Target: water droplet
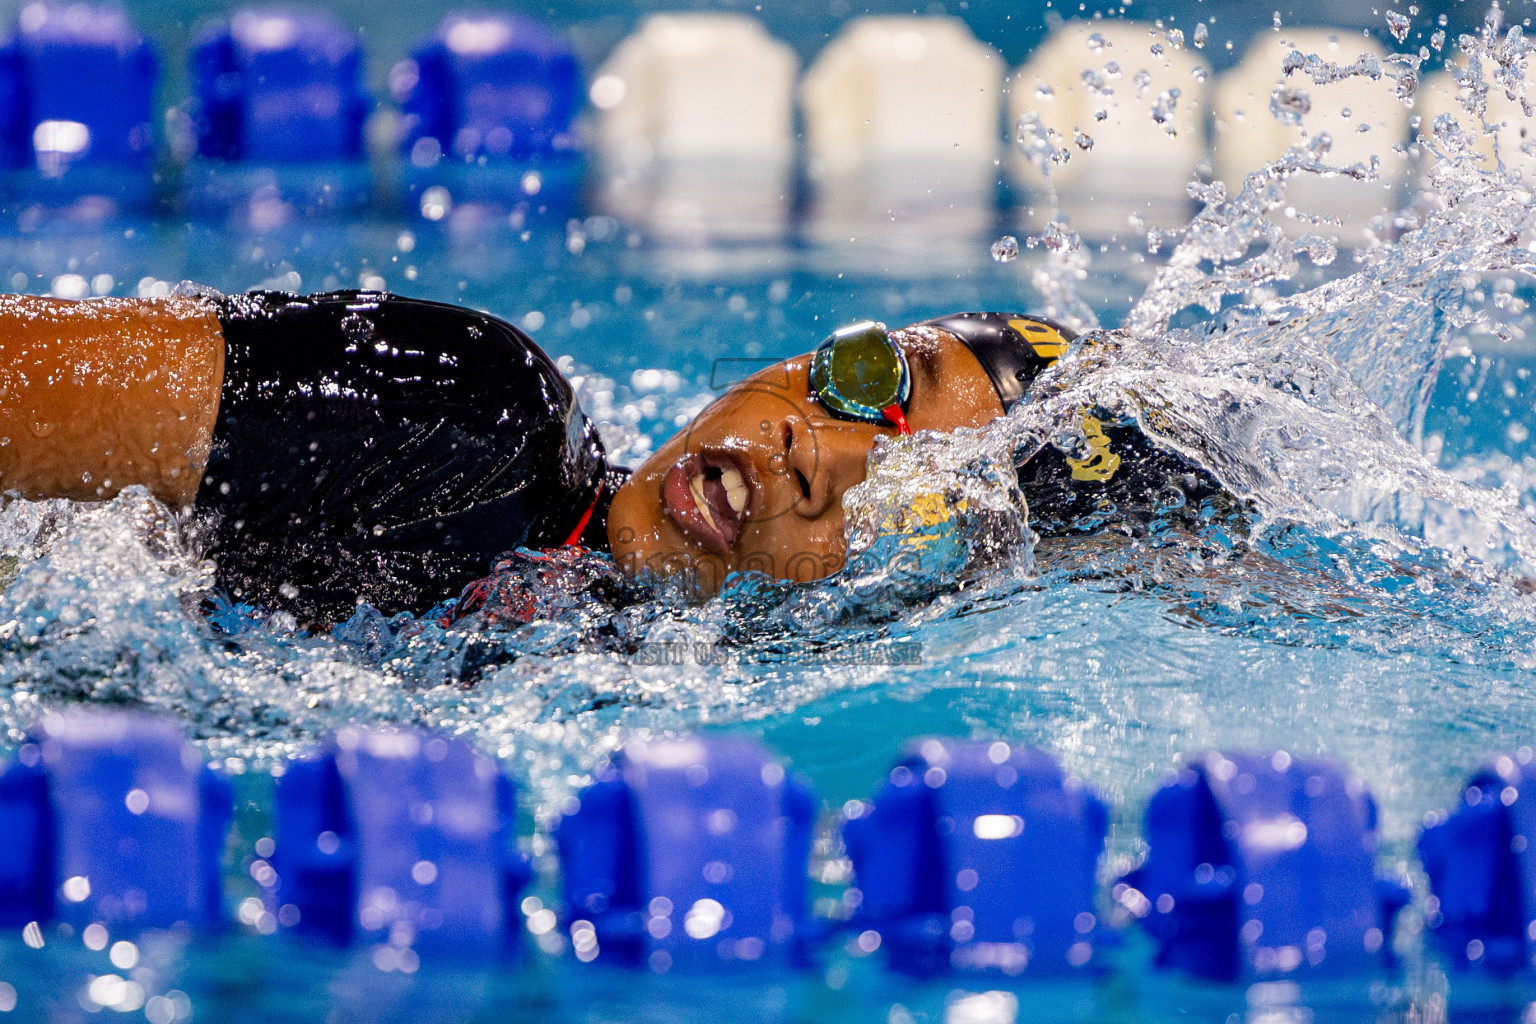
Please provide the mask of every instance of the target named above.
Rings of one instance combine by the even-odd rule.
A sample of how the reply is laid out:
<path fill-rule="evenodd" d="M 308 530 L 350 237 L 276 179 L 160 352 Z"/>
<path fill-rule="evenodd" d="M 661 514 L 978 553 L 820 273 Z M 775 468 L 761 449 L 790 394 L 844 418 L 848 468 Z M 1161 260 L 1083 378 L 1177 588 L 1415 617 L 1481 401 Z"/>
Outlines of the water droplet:
<path fill-rule="evenodd" d="M 1336 243 L 1331 239 L 1316 235 L 1307 235 L 1297 241 L 1296 247 L 1299 252 L 1306 253 L 1316 266 L 1328 266 L 1336 261 L 1338 252 Z"/>
<path fill-rule="evenodd" d="M 1102 34 L 1095 32 L 1087 37 L 1086 42 L 1087 47 L 1095 53 L 1102 52 L 1109 44 Z"/>
<path fill-rule="evenodd" d="M 1092 137 L 1079 130 L 1074 132 L 1074 141 L 1078 148 L 1086 152 L 1092 149 L 1095 143 Z"/>
<path fill-rule="evenodd" d="M 1081 246 L 1081 238 L 1077 233 L 1058 221 L 1054 221 L 1047 225 L 1039 240 L 1049 252 L 1057 253 L 1072 252 L 1079 250 Z"/>
<path fill-rule="evenodd" d="M 1409 18 L 1399 12 L 1388 10 L 1385 16 L 1390 32 L 1399 44 L 1405 41 L 1411 25 Z"/>
<path fill-rule="evenodd" d="M 1173 123 L 1173 119 L 1181 92 L 1175 87 L 1159 94 L 1152 105 L 1151 116 L 1153 121 L 1164 126 L 1170 135 L 1176 134 L 1176 129 Z"/>
<path fill-rule="evenodd" d="M 1203 204 L 1210 205 L 1218 205 L 1227 201 L 1228 197 L 1225 184 L 1218 180 L 1209 183 L 1191 182 L 1187 186 L 1186 190 L 1190 197 Z"/>
<path fill-rule="evenodd" d="M 1016 259 L 1019 253 L 1019 245 L 1017 239 L 1011 235 L 1004 235 L 992 243 L 990 250 L 992 259 L 1000 263 L 1008 263 Z"/>
<path fill-rule="evenodd" d="M 1311 109 L 1311 101 L 1309 95 L 1304 91 L 1287 86 L 1278 86 L 1271 95 L 1270 111 L 1275 120 L 1291 126 L 1299 126 L 1303 118 Z"/>
<path fill-rule="evenodd" d="M 1207 23 L 1201 22 L 1195 26 L 1192 37 L 1194 45 L 1198 48 L 1203 48 L 1208 39 L 1209 33 Z"/>
<path fill-rule="evenodd" d="M 33 435 L 40 438 L 44 438 L 49 436 L 56 430 L 56 424 L 39 420 L 32 423 L 30 428 Z"/>
<path fill-rule="evenodd" d="M 1049 175 L 1053 165 L 1065 163 L 1070 157 L 1069 151 L 1057 145 L 1052 132 L 1043 122 L 1036 111 L 1027 111 L 1018 119 L 1016 143 L 1019 152 L 1027 158 L 1040 174 Z"/>
<path fill-rule="evenodd" d="M 1054 89 L 1048 84 L 1042 83 L 1037 85 L 1035 95 L 1040 99 L 1050 99 L 1054 97 Z"/>

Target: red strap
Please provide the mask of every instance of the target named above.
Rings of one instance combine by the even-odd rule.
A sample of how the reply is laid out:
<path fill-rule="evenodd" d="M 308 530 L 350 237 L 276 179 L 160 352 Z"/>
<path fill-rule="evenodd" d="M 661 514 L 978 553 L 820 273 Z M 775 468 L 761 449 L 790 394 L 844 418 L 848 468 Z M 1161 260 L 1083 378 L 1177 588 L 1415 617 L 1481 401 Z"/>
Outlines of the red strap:
<path fill-rule="evenodd" d="M 580 546 L 580 540 L 587 527 L 596 508 L 603 492 L 603 483 L 600 479 L 598 488 L 591 503 L 570 535 L 561 546 Z"/>
<path fill-rule="evenodd" d="M 882 409 L 882 415 L 895 426 L 900 434 L 908 434 L 912 433 L 901 407 L 897 403 Z"/>

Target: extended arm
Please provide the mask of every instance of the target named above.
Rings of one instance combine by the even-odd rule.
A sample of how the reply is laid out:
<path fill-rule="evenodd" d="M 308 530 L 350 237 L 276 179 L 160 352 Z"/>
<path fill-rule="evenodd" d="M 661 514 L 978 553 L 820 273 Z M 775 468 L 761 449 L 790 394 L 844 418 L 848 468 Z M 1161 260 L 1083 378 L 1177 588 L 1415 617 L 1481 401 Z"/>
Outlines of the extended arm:
<path fill-rule="evenodd" d="M 0 296 L 0 488 L 32 499 L 58 497 L 86 500 L 112 497 L 125 486 L 142 484 L 173 507 L 192 504 L 209 452 L 224 371 L 225 348 L 220 322 L 212 306 L 197 298 L 66 300 L 29 296 Z"/>

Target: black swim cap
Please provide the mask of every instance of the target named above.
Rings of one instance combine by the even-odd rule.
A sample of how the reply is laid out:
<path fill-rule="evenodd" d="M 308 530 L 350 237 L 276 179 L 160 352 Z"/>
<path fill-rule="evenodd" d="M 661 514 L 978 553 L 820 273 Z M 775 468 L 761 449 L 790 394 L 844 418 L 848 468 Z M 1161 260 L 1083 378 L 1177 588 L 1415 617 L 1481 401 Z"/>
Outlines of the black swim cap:
<path fill-rule="evenodd" d="M 996 312 L 975 312 L 954 314 L 926 321 L 918 325 L 942 329 L 956 336 L 971 350 L 990 377 L 1006 412 L 1018 401 L 1038 374 L 1056 362 L 1077 335 L 1070 329 L 1050 319 L 1031 315 Z"/>

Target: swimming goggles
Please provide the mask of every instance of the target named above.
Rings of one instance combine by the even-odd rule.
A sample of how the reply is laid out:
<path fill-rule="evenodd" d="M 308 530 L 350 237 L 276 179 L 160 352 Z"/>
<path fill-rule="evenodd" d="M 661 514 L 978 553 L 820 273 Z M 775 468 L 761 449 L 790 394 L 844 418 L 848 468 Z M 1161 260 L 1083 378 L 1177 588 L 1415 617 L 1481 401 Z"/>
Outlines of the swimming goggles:
<path fill-rule="evenodd" d="M 844 419 L 893 426 L 902 434 L 912 433 L 904 416 L 911 389 L 911 374 L 904 352 L 891 340 L 884 324 L 866 321 L 842 328 L 832 334 L 818 347 L 812 356 L 809 379 L 814 398 L 833 416 Z"/>
<path fill-rule="evenodd" d="M 809 380 L 815 399 L 835 417 L 895 427 L 902 434 L 912 433 L 905 418 L 912 378 L 904 353 L 891 339 L 883 324 L 867 321 L 837 330 L 813 354 Z M 957 337 L 975 356 L 993 384 L 1005 413 L 1021 400 L 1036 376 L 1055 363 L 1078 335 L 1057 321 L 1038 316 L 1000 312 L 976 312 L 955 314 L 926 321 L 918 326 L 939 328 Z"/>

